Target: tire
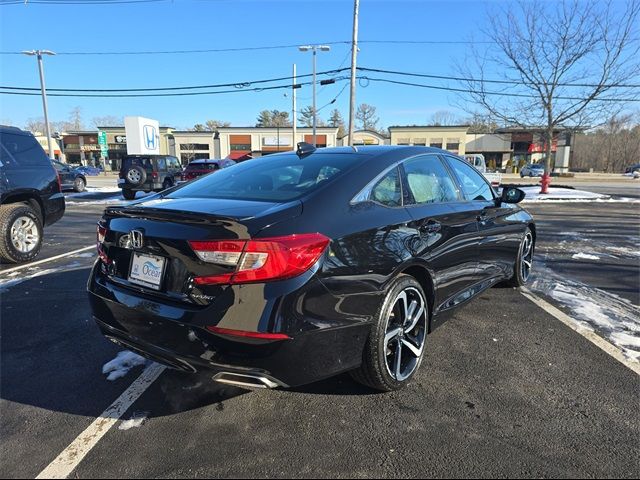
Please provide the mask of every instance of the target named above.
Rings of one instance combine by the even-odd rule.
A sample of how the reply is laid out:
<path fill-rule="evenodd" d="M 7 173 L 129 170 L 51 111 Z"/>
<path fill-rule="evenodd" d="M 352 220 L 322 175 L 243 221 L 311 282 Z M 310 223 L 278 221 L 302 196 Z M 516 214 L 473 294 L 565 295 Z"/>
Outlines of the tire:
<path fill-rule="evenodd" d="M 86 186 L 86 181 L 85 179 L 81 177 L 77 177 L 74 181 L 74 191 L 78 192 L 79 193 L 84 191 Z"/>
<path fill-rule="evenodd" d="M 37 213 L 29 206 L 22 204 L 10 204 L 0 206 L 0 260 L 9 263 L 17 263 L 26 262 L 34 259 L 39 253 L 42 246 L 43 234 L 42 222 Z"/>
<path fill-rule="evenodd" d="M 134 200 L 136 195 L 136 191 L 129 189 L 122 189 L 122 194 L 125 200 Z"/>
<path fill-rule="evenodd" d="M 375 318 L 374 324 L 364 349 L 362 365 L 356 370 L 350 372 L 355 381 L 380 391 L 392 391 L 401 389 L 409 383 L 420 366 L 423 357 L 428 325 L 429 312 L 425 294 L 422 288 L 415 278 L 407 275 L 401 275 L 390 284 L 383 303 Z M 398 351 L 400 363 L 398 368 Z M 412 306 L 415 300 L 416 306 Z"/>
<path fill-rule="evenodd" d="M 173 184 L 171 180 L 167 178 L 164 182 L 163 184 L 163 188 L 161 189 L 165 190 L 170 188 L 174 185 Z"/>
<path fill-rule="evenodd" d="M 137 186 L 141 185 L 145 183 L 147 178 L 147 174 L 145 169 L 138 165 L 134 165 L 127 169 L 124 175 L 127 182 L 132 185 Z"/>
<path fill-rule="evenodd" d="M 527 227 L 519 247 L 514 267 L 514 272 L 512 277 L 507 282 L 508 285 L 514 287 L 520 287 L 525 285 L 528 281 L 532 272 L 533 262 L 533 256 L 535 248 L 535 243 L 531 229 Z"/>
<path fill-rule="evenodd" d="M 524 178 L 524 174 L 520 173 L 520 177 L 523 178 Z"/>

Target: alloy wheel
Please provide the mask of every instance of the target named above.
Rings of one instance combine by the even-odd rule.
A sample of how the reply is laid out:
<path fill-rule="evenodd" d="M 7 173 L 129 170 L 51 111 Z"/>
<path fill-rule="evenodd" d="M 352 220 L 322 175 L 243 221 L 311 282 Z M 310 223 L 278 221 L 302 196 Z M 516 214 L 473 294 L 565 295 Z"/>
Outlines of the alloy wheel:
<path fill-rule="evenodd" d="M 427 305 L 422 295 L 416 288 L 409 287 L 398 294 L 389 315 L 384 340 L 384 348 L 388 373 L 397 381 L 401 382 L 409 378 L 419 365 L 424 349 L 427 331 Z"/>
<path fill-rule="evenodd" d="M 523 282 L 526 282 L 531 274 L 533 258 L 533 238 L 531 232 L 527 232 L 522 242 L 521 257 L 521 261 L 520 268 Z"/>
<path fill-rule="evenodd" d="M 21 253 L 30 253 L 38 246 L 40 239 L 40 235 L 38 227 L 33 219 L 27 216 L 21 216 L 16 219 L 11 228 L 11 241 L 14 247 Z"/>

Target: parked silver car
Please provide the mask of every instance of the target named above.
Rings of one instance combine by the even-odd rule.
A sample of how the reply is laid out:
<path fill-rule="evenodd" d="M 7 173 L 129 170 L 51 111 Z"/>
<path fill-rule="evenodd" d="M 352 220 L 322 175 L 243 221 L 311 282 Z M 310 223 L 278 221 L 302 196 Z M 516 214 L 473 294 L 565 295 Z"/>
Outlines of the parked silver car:
<path fill-rule="evenodd" d="M 527 164 L 521 169 L 520 174 L 521 179 L 526 176 L 531 177 L 542 177 L 544 173 L 544 166 L 537 164 Z"/>

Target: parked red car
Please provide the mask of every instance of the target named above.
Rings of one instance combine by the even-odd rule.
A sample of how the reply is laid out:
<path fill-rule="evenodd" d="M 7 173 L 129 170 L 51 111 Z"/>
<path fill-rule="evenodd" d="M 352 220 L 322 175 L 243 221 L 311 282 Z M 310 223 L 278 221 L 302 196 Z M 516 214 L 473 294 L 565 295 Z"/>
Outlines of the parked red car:
<path fill-rule="evenodd" d="M 204 175 L 236 164 L 235 161 L 228 159 L 197 159 L 199 160 L 194 160 L 187 165 L 181 176 L 181 181 L 189 181 Z"/>

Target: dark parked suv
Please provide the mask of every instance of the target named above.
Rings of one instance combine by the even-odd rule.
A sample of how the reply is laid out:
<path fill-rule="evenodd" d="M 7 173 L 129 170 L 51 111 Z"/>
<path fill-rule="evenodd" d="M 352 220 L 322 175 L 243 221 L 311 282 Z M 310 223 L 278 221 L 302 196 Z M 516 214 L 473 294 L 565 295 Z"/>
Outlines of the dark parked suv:
<path fill-rule="evenodd" d="M 33 135 L 14 127 L 0 126 L 0 261 L 14 263 L 28 261 L 36 257 L 41 249 L 43 234 L 43 226 L 51 225 L 63 216 L 65 209 L 65 202 L 56 170 L 42 148 Z"/>
<path fill-rule="evenodd" d="M 122 190 L 124 198 L 128 200 L 134 200 L 137 191 L 149 192 L 154 191 L 161 191 L 176 185 L 181 176 L 182 171 L 182 167 L 179 161 L 176 157 L 163 155 L 148 155 L 144 156 L 127 156 L 122 161 L 122 166 L 119 173 L 119 179 L 118 183 Z"/>

